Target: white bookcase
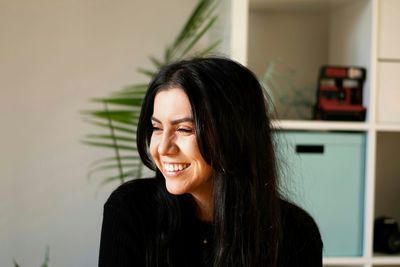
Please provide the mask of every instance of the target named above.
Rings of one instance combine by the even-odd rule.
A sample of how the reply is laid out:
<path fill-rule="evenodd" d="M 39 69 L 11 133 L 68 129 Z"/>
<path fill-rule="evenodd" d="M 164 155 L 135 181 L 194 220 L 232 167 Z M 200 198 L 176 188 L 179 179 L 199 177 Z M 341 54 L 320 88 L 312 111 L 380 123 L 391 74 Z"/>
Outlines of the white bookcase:
<path fill-rule="evenodd" d="M 221 10 L 225 41 L 222 50 L 231 57 L 246 65 L 260 77 L 268 63 L 277 60 L 290 66 L 296 75 L 293 79 L 295 84 L 316 84 L 319 67 L 324 64 L 363 66 L 367 69 L 367 79 L 364 85 L 364 104 L 367 108 L 367 117 L 365 122 L 347 122 L 315 121 L 301 118 L 279 119 L 273 122 L 278 128 L 286 130 L 360 132 L 366 133 L 364 226 L 363 247 L 363 255 L 359 257 L 324 257 L 324 266 L 358 266 L 363 267 L 400 266 L 400 255 L 391 255 L 377 254 L 373 252 L 373 225 L 375 216 L 386 215 L 400 220 L 400 46 L 400 0 L 223 0 Z"/>

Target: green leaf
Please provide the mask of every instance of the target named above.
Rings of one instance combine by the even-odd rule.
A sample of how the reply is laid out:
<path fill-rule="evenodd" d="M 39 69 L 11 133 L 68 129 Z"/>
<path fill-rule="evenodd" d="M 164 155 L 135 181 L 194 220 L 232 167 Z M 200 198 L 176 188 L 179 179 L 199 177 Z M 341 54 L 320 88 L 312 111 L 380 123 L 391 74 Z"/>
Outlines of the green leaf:
<path fill-rule="evenodd" d="M 122 123 L 132 124 L 136 125 L 137 124 L 137 120 L 139 116 L 140 115 L 135 112 L 134 112 L 127 110 L 111 110 L 107 111 L 86 111 L 85 114 L 87 115 L 91 115 L 92 117 L 105 119 Z"/>
<path fill-rule="evenodd" d="M 178 36 L 173 43 L 173 45 L 167 48 L 165 55 L 165 61 L 169 62 L 178 58 L 182 58 L 187 56 L 186 54 L 189 50 L 185 52 L 178 52 L 181 51 L 185 51 L 184 47 L 193 47 L 192 43 L 193 39 L 200 40 L 198 30 L 203 27 L 204 23 L 212 18 L 211 14 L 215 11 L 215 8 L 220 1 L 208 0 L 204 0 L 199 2 L 195 9 Z"/>
<path fill-rule="evenodd" d="M 140 108 L 143 97 L 143 95 L 130 95 L 129 97 L 122 98 L 122 97 L 116 98 L 118 97 L 106 98 L 96 98 L 91 100 L 91 102 L 105 103 L 110 104 L 126 106 L 133 108 L 131 109 Z"/>
<path fill-rule="evenodd" d="M 201 51 L 197 54 L 200 57 L 205 56 L 212 52 L 213 51 L 220 45 L 221 41 L 219 40 L 216 41 Z"/>
<path fill-rule="evenodd" d="M 196 27 L 196 25 L 199 25 L 201 20 L 202 20 L 202 15 L 205 11 L 210 5 L 211 0 L 202 0 L 204 1 L 200 1 L 193 11 L 188 20 L 184 26 L 173 44 L 174 48 L 175 47 L 179 46 L 180 43 L 191 35 L 193 31 Z"/>
<path fill-rule="evenodd" d="M 46 250 L 44 263 L 40 266 L 42 267 L 48 267 L 49 259 L 49 249 L 47 246 Z"/>
<path fill-rule="evenodd" d="M 115 117 L 138 117 L 138 113 L 131 110 L 86 110 L 88 111 L 84 111 L 83 114 L 89 114 L 96 117 L 104 117 L 108 116 Z"/>
<path fill-rule="evenodd" d="M 105 178 L 101 184 L 102 185 L 108 184 L 108 183 L 113 181 L 118 180 L 122 183 L 124 182 L 126 177 L 133 176 L 136 172 L 136 170 L 130 170 L 130 171 L 122 173 L 121 175 L 113 176 L 112 176 Z M 138 178 L 140 177 L 136 177 L 134 178 Z"/>
<path fill-rule="evenodd" d="M 144 84 L 137 84 L 129 85 L 124 87 L 119 91 L 113 93 L 126 92 L 133 92 L 140 93 L 144 94 L 147 90 L 148 84 L 146 83 L 142 83 Z"/>
<path fill-rule="evenodd" d="M 91 141 L 81 141 L 85 144 L 92 146 L 106 148 L 111 148 L 116 149 L 116 148 L 120 150 L 125 150 L 136 151 L 136 147 L 135 146 L 119 145 L 116 146 L 112 143 L 106 143 Z"/>
<path fill-rule="evenodd" d="M 165 64 L 156 58 L 152 56 L 149 57 L 150 60 L 153 64 L 156 69 L 162 68 L 161 67 Z"/>
<path fill-rule="evenodd" d="M 101 139 L 122 141 L 123 142 L 136 142 L 136 136 L 134 136 L 134 135 L 130 137 L 126 136 L 113 135 L 99 134 L 90 134 L 86 135 L 86 140 Z"/>
<path fill-rule="evenodd" d="M 114 93 L 111 97 L 116 98 L 136 98 L 140 98 L 142 101 L 145 94 L 146 93 L 143 93 L 135 91 L 131 91 L 125 90 L 127 91 L 122 91 Z M 141 102 L 140 105 L 141 107 Z"/>
<path fill-rule="evenodd" d="M 172 54 L 172 47 L 167 47 L 167 48 L 164 54 L 164 60 L 166 63 L 166 64 L 170 62 L 171 62 Z"/>
<path fill-rule="evenodd" d="M 138 68 L 137 70 L 138 72 L 147 76 L 150 78 L 152 78 L 155 74 L 155 72 L 153 71 L 147 70 L 142 68 Z"/>
<path fill-rule="evenodd" d="M 185 49 L 183 53 L 183 55 L 187 54 L 193 47 L 198 41 L 209 29 L 215 22 L 217 18 L 215 17 L 213 17 L 208 23 L 196 36 L 189 44 Z"/>
<path fill-rule="evenodd" d="M 142 164 L 139 162 L 135 163 L 127 164 L 117 164 L 119 163 L 114 164 L 101 166 L 91 169 L 88 174 L 88 179 L 92 179 L 91 178 L 95 173 L 112 169 L 116 169 L 117 170 L 121 168 L 122 168 L 122 172 L 125 168 L 134 168 L 136 169 Z"/>
<path fill-rule="evenodd" d="M 90 168 L 93 168 L 98 165 L 101 164 L 119 160 L 122 162 L 131 161 L 135 161 L 140 160 L 140 156 L 138 155 L 133 155 L 131 156 L 122 156 L 118 158 L 119 157 L 113 157 L 103 158 L 95 161 L 90 164 Z"/>
<path fill-rule="evenodd" d="M 126 124 L 125 123 L 125 127 L 119 126 L 114 125 L 113 128 L 118 131 L 132 134 L 136 134 L 136 126 L 130 123 Z M 105 128 L 109 130 L 110 129 L 110 125 L 106 123 L 99 122 L 93 119 L 89 118 L 85 119 L 86 122 L 99 127 Z"/>

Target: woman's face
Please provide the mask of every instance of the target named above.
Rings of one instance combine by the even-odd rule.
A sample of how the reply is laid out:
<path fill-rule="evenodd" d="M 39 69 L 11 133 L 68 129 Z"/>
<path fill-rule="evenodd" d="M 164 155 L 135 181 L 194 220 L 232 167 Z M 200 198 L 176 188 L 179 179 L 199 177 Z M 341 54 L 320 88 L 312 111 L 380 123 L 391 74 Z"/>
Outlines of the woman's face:
<path fill-rule="evenodd" d="M 171 193 L 176 195 L 180 194 L 189 193 L 196 197 L 207 196 L 212 190 L 212 175 L 213 171 L 210 165 L 207 164 L 200 153 L 196 139 L 195 125 L 189 100 L 185 92 L 178 87 L 159 91 L 156 96 L 154 102 L 154 109 L 152 119 L 153 130 L 150 143 L 150 152 L 155 163 L 165 178 L 167 190 Z"/>

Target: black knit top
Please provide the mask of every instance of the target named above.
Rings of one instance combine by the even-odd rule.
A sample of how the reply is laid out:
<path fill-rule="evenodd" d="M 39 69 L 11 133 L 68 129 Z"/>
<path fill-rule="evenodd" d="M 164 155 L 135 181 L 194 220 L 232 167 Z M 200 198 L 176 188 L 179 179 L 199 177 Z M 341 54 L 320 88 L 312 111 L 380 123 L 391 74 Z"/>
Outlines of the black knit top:
<path fill-rule="evenodd" d="M 125 183 L 113 192 L 105 204 L 101 237 L 99 263 L 100 267 L 156 266 L 166 266 L 167 259 L 163 262 L 156 263 L 154 258 L 148 252 L 148 248 L 155 249 L 162 244 L 162 231 L 168 232 L 167 226 L 163 223 L 167 209 L 168 202 L 164 201 L 159 193 L 164 184 L 155 179 L 140 179 Z M 312 218 L 303 210 L 285 201 L 281 201 L 281 207 L 283 230 L 282 243 L 279 250 L 278 262 L 280 267 L 322 266 L 322 243 L 318 228 Z M 173 234 L 174 240 L 166 244 L 171 251 L 169 261 L 173 262 L 173 266 L 204 267 L 212 266 L 213 256 L 212 224 L 198 220 L 194 214 L 194 210 L 189 201 L 187 196 L 183 195 L 176 198 L 181 211 L 181 218 L 178 232 Z"/>

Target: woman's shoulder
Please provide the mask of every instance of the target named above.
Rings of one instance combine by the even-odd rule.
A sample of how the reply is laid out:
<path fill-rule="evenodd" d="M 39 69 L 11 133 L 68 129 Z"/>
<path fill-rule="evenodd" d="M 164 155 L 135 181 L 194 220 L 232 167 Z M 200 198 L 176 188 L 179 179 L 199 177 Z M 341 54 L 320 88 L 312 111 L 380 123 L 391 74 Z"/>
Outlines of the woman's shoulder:
<path fill-rule="evenodd" d="M 313 218 L 309 213 L 299 206 L 289 201 L 285 200 L 281 200 L 280 203 L 282 218 L 284 222 L 285 223 L 289 223 L 294 222 L 298 223 L 311 225 L 315 227 L 317 227 L 317 226 Z"/>
<path fill-rule="evenodd" d="M 308 235 L 313 234 L 320 238 L 319 230 L 317 224 L 312 216 L 306 211 L 302 208 L 295 204 L 285 200 L 281 200 L 281 212 L 282 224 L 284 228 L 283 231 L 284 233 L 288 232 L 292 232 L 292 234 L 296 235 L 302 233 L 306 231 Z"/>
<path fill-rule="evenodd" d="M 159 181 L 155 178 L 142 178 L 138 179 L 134 179 L 123 183 L 116 188 L 112 193 L 112 195 L 118 195 L 116 196 L 124 195 L 128 194 L 132 192 L 139 193 L 143 193 L 143 190 L 147 191 L 150 190 L 155 190 L 159 185 Z"/>
<path fill-rule="evenodd" d="M 281 200 L 282 238 L 282 253 L 283 253 L 282 257 L 288 259 L 287 256 L 292 259 L 296 259 L 297 262 L 302 262 L 305 264 L 293 265 L 291 266 L 322 266 L 322 253 L 323 245 L 319 229 L 317 224 L 313 217 L 310 214 L 300 207 L 288 201 Z M 290 266 L 285 264 L 281 266 Z"/>
<path fill-rule="evenodd" d="M 122 184 L 115 189 L 111 194 L 105 204 L 105 207 L 110 206 L 119 207 L 140 208 L 141 206 L 145 207 L 155 203 L 157 198 L 156 197 L 161 185 L 157 179 L 153 178 L 143 178 L 131 180 Z"/>
<path fill-rule="evenodd" d="M 161 183 L 154 179 L 138 179 L 126 182 L 119 186 L 113 191 L 104 205 L 103 221 L 100 248 L 99 266 L 144 266 L 144 254 L 146 249 L 147 241 L 154 237 L 158 214 L 157 206 L 158 207 L 157 193 Z"/>

